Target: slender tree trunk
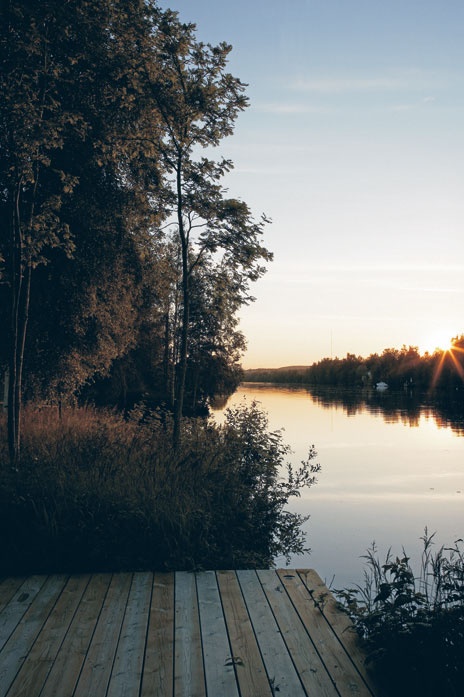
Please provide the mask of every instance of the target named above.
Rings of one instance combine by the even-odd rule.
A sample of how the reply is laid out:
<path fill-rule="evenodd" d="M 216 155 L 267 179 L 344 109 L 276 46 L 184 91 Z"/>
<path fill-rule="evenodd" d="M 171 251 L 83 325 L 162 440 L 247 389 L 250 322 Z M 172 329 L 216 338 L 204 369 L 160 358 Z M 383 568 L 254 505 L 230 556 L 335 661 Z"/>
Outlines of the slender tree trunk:
<path fill-rule="evenodd" d="M 183 414 L 183 409 L 185 390 L 187 367 L 188 345 L 188 334 L 190 314 L 190 281 L 188 271 L 188 254 L 183 242 L 182 247 L 183 270 L 182 277 L 182 285 L 183 305 L 181 335 L 179 365 L 177 379 L 176 399 L 174 409 L 174 426 L 173 439 L 174 447 L 179 447 L 181 436 L 181 422 Z"/>
<path fill-rule="evenodd" d="M 18 468 L 20 461 L 20 434 L 21 400 L 22 356 L 23 339 L 24 333 L 22 327 L 22 301 L 24 290 L 22 247 L 22 237 L 20 211 L 20 199 L 22 183 L 20 179 L 17 185 L 14 207 L 11 218 L 10 241 L 10 327 L 9 368 L 10 377 L 9 382 L 8 409 L 8 442 L 10 463 L 13 468 Z"/>
<path fill-rule="evenodd" d="M 190 281 L 188 261 L 189 243 L 188 234 L 185 230 L 183 216 L 182 179 L 182 165 L 181 154 L 179 154 L 176 180 L 177 184 L 177 214 L 179 234 L 181 243 L 182 273 L 182 291 L 183 305 L 180 350 L 179 364 L 177 377 L 176 394 L 174 410 L 173 445 L 177 450 L 181 441 L 181 424 L 183 411 L 187 367 L 188 345 L 188 337 L 190 313 Z"/>
<path fill-rule="evenodd" d="M 14 392 L 14 451 L 11 451 L 13 456 L 12 461 L 13 466 L 17 469 L 20 465 L 21 455 L 21 433 L 22 411 L 23 381 L 23 371 L 26 340 L 29 317 L 32 266 L 29 260 L 21 285 L 21 294 L 18 299 L 19 307 L 18 325 L 16 329 L 17 335 L 14 340 L 16 351 L 14 358 L 15 366 L 15 382 L 12 388 Z"/>
<path fill-rule="evenodd" d="M 9 384 L 9 369 L 8 367 L 5 371 L 3 378 L 3 411 L 7 412 L 8 406 Z"/>
<path fill-rule="evenodd" d="M 9 254 L 10 274 L 10 328 L 9 369 L 10 373 L 8 415 L 8 443 L 11 467 L 18 469 L 20 465 L 22 394 L 22 381 L 24 357 L 29 311 L 32 267 L 30 241 L 28 243 L 26 252 L 23 235 L 23 225 L 31 233 L 38 187 L 40 166 L 39 145 L 32 157 L 33 182 L 26 201 L 22 198 L 25 184 L 22 174 L 19 174 L 16 182 L 10 222 L 10 245 Z M 40 96 L 41 106 L 36 128 L 42 125 L 44 119 L 49 59 L 47 42 L 44 41 L 42 84 Z M 9 136 L 10 144 L 14 143 L 14 137 L 10 132 Z M 44 36 L 48 39 L 48 27 Z"/>
<path fill-rule="evenodd" d="M 10 462 L 12 468 L 17 469 L 19 464 L 20 456 L 20 430 L 19 425 L 20 409 L 17 403 L 17 352 L 14 343 L 16 337 L 12 337 L 12 346 L 10 347 L 9 366 L 9 372 L 10 376 L 9 383 L 7 416 L 8 422 L 8 443 Z"/>
<path fill-rule="evenodd" d="M 170 334 L 170 327 L 169 312 L 167 311 L 164 317 L 164 339 L 163 362 L 163 391 L 165 395 L 169 395 L 169 356 Z"/>
<path fill-rule="evenodd" d="M 174 408 L 176 397 L 176 390 L 177 380 L 176 367 L 178 363 L 180 354 L 180 347 L 179 332 L 180 320 L 179 313 L 180 299 L 178 289 L 176 286 L 174 298 L 174 307 L 173 311 L 171 332 L 172 336 L 171 356 L 170 371 L 171 371 L 170 378 L 170 387 L 171 407 Z"/>
<path fill-rule="evenodd" d="M 198 364 L 195 368 L 193 384 L 192 405 L 192 409 L 195 414 L 195 412 L 197 404 L 197 394 L 198 390 L 199 374 L 199 369 Z"/>
<path fill-rule="evenodd" d="M 8 441 L 10 464 L 15 470 L 20 467 L 21 451 L 22 382 L 25 346 L 29 313 L 32 266 L 30 258 L 25 260 L 22 226 L 21 221 L 21 198 L 22 180 L 18 179 L 14 205 L 11 218 L 10 241 L 10 327 L 9 370 L 10 376 L 8 402 Z M 34 202 L 38 176 L 37 173 L 28 219 L 31 227 L 34 210 Z"/>
<path fill-rule="evenodd" d="M 19 313 L 17 331 L 17 337 L 15 341 L 16 350 L 15 361 L 15 384 L 13 385 L 14 395 L 14 449 L 12 452 L 12 464 L 15 469 L 19 468 L 21 456 L 21 430 L 22 408 L 23 370 L 25 345 L 29 313 L 30 295 L 31 267 L 28 263 L 25 276 L 22 280 L 21 287 L 21 295 L 18 300 L 19 302 Z"/>

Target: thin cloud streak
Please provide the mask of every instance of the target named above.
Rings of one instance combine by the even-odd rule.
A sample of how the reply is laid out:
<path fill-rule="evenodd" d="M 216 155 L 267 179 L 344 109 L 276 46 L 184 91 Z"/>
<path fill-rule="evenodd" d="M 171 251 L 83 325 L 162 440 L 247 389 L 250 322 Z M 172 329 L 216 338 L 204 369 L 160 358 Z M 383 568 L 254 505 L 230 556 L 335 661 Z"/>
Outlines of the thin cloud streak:
<path fill-rule="evenodd" d="M 381 91 L 385 92 L 400 91 L 419 91 L 425 89 L 429 90 L 449 86 L 450 78 L 446 76 L 439 76 L 435 73 L 428 74 L 422 71 L 411 69 L 403 71 L 399 76 L 355 77 L 325 77 L 312 79 L 300 78 L 290 83 L 290 89 L 302 92 L 309 92 L 325 94 L 337 94 Z"/>
<path fill-rule="evenodd" d="M 365 321 L 377 323 L 388 322 L 396 323 L 399 319 L 395 316 L 380 315 L 365 315 L 357 314 L 359 315 L 337 314 L 311 314 L 311 320 L 329 320 L 335 322 L 345 323 L 348 321 L 356 321 L 365 322 Z"/>
<path fill-rule="evenodd" d="M 464 264 L 434 264 L 426 262 L 419 262 L 415 263 L 409 262 L 400 262 L 396 263 L 370 263 L 360 264 L 356 263 L 326 264 L 315 263 L 315 271 L 318 273 L 324 272 L 328 273 L 333 272 L 349 273 L 358 272 L 396 272 L 400 273 L 407 272 L 445 272 L 448 274 L 451 272 L 464 272 Z M 290 264 L 288 270 L 293 272 L 302 268 L 306 269 L 306 262 Z"/>
<path fill-rule="evenodd" d="M 464 288 L 440 287 L 420 287 L 410 286 L 408 287 L 402 287 L 398 288 L 402 291 L 407 292 L 436 293 L 451 294 L 453 295 L 458 294 L 464 294 Z"/>
<path fill-rule="evenodd" d="M 393 91 L 410 88 L 410 83 L 404 80 L 385 78 L 327 78 L 329 79 L 309 80 L 298 80 L 291 85 L 293 89 L 306 92 L 335 93 L 361 92 L 377 90 L 386 91 Z"/>
<path fill-rule="evenodd" d="M 288 103 L 264 103 L 260 104 L 258 103 L 252 107 L 252 111 L 256 111 L 262 113 L 282 115 L 320 114 L 326 114 L 333 110 L 323 107 Z"/>
<path fill-rule="evenodd" d="M 353 290 L 355 287 L 387 289 L 394 290 L 403 293 L 411 293 L 451 295 L 464 294 L 464 289 L 453 287 L 416 286 L 412 285 L 406 286 L 394 279 L 382 278 L 355 278 L 350 281 L 350 286 Z M 280 276 L 280 280 L 285 282 L 288 287 L 295 286 L 321 286 L 321 284 L 330 282 L 330 287 L 332 291 L 342 285 L 345 289 L 347 281 L 345 277 L 336 279 L 332 277 L 327 278 L 323 275 L 317 272 L 312 272 L 305 277 L 297 277 L 289 278 L 283 274 Z"/>

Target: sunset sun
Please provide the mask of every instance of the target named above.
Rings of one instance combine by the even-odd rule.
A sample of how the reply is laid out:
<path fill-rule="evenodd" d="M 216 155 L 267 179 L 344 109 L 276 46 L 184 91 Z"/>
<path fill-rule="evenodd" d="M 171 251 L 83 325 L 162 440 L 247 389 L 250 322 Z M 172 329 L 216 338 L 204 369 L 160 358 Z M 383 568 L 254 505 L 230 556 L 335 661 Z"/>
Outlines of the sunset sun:
<path fill-rule="evenodd" d="M 427 353 L 432 354 L 437 350 L 442 351 L 449 351 L 452 347 L 453 344 L 452 339 L 453 333 L 447 330 L 437 331 L 426 334 L 419 345 L 419 349 L 421 354 Z"/>

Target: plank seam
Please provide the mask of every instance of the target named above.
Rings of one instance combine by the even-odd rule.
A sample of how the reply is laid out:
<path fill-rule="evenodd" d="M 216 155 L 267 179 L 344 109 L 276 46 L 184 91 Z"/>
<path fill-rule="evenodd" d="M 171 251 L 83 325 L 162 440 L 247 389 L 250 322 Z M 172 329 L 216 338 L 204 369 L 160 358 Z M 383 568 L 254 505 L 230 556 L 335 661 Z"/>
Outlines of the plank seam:
<path fill-rule="evenodd" d="M 34 638 L 34 639 L 29 648 L 27 654 L 19 665 L 17 670 L 4 696 L 8 697 L 13 686 L 23 666 L 27 660 L 32 649 L 36 643 L 39 636 L 43 630 L 46 623 L 57 603 L 70 577 L 66 576 L 65 582 L 58 593 L 52 606 L 49 612 L 43 621 Z M 15 631 L 26 614 L 32 607 L 37 598 L 46 586 L 47 582 L 54 576 L 48 575 L 36 596 L 25 612 L 16 626 Z"/>
<path fill-rule="evenodd" d="M 3 595 L 5 589 L 4 587 L 13 580 L 14 584 L 13 588 L 10 587 L 7 598 L 3 600 L 0 606 L 0 614 L 7 607 L 21 587 L 22 587 L 27 579 L 27 577 L 21 576 L 10 579 L 6 577 L 1 580 L 0 585 L 0 591 Z"/>
<path fill-rule="evenodd" d="M 321 608 L 321 603 L 313 597 L 313 591 L 311 591 L 299 571 L 297 569 L 296 573 L 308 591 L 308 592 L 315 607 L 321 615 L 329 627 L 331 632 L 334 636 L 353 666 L 357 674 L 366 688 L 373 697 L 376 696 L 360 671 L 358 665 L 353 659 L 343 642 L 326 616 Z M 328 588 L 328 593 L 332 595 Z"/>
<path fill-rule="evenodd" d="M 250 623 L 261 658 L 266 674 L 270 687 L 272 693 L 274 694 L 274 690 L 272 681 L 268 671 L 265 659 L 262 652 L 261 648 L 255 629 L 252 619 L 249 612 L 248 604 L 246 600 L 240 580 L 239 576 L 236 570 L 234 572 L 237 579 L 240 590 Z"/>
<path fill-rule="evenodd" d="M 178 592 L 177 585 L 177 575 L 174 571 L 174 577 L 173 610 L 173 656 L 172 658 L 173 666 L 172 693 L 173 697 L 175 692 L 176 660 L 176 648 L 175 644 L 176 632 L 176 612 Z"/>
<path fill-rule="evenodd" d="M 267 604 L 273 617 L 279 632 L 279 634 L 287 650 L 288 656 L 292 664 L 305 696 L 310 697 L 307 692 L 297 669 L 292 656 L 289 651 L 280 627 L 264 589 L 256 569 L 253 570 L 259 585 L 260 586 Z M 272 693 L 274 696 L 276 692 L 273 683 L 274 678 L 270 677 L 267 667 L 267 662 L 262 653 L 260 643 L 255 631 L 255 628 L 250 615 L 248 606 L 242 586 L 239 575 L 237 576 L 242 595 L 247 611 L 253 631 L 261 656 Z"/>
<path fill-rule="evenodd" d="M 284 590 L 288 598 L 296 613 L 299 620 L 313 647 L 321 662 L 325 669 L 327 675 L 334 688 L 339 696 L 341 697 L 341 695 L 336 682 L 332 677 L 330 670 L 326 663 L 315 642 L 308 628 L 302 618 L 297 608 L 285 585 L 281 581 L 276 571 L 277 578 L 281 586 Z M 313 601 L 312 595 L 311 600 Z"/>
<path fill-rule="evenodd" d="M 233 668 L 239 697 L 242 697 L 242 693 L 240 687 L 239 681 L 239 677 L 237 673 L 237 668 L 234 662 L 233 652 L 232 645 L 230 637 L 229 628 L 226 617 L 223 601 L 222 595 L 219 584 L 218 580 L 217 571 L 215 573 L 216 584 L 218 588 L 219 597 L 223 616 L 230 653 Z"/>
<path fill-rule="evenodd" d="M 40 587 L 29 604 L 24 608 L 22 614 L 18 617 L 16 622 L 14 626 L 11 630 L 7 638 L 4 642 L 0 649 L 0 655 L 2 650 L 7 644 L 11 637 L 14 633 L 31 606 L 35 600 L 38 594 L 40 593 L 48 578 L 46 575 Z M 27 582 L 30 578 L 26 578 L 23 583 L 21 583 L 17 590 L 14 594 L 10 599 L 8 603 L 2 611 L 6 609 L 14 599 L 14 598 Z"/>
<path fill-rule="evenodd" d="M 118 651 L 120 641 L 128 606 L 130 596 L 135 577 L 135 573 L 133 571 L 131 574 L 131 579 L 127 594 L 124 605 L 124 611 L 122 614 L 121 621 L 119 626 L 118 637 L 115 646 L 112 662 L 111 669 L 108 676 L 108 680 L 105 692 L 105 695 L 107 695 L 113 674 L 116 658 Z"/>
<path fill-rule="evenodd" d="M 56 661 L 58 655 L 68 635 L 71 626 L 78 611 L 80 603 L 89 584 L 91 579 L 91 575 L 89 573 L 87 582 L 81 593 L 80 597 L 73 614 L 70 620 L 61 642 L 55 654 L 54 658 L 46 675 L 42 686 L 39 693 L 39 697 L 43 693 L 48 678 L 53 668 Z M 69 582 L 71 577 L 69 577 L 62 591 L 63 592 Z"/>
<path fill-rule="evenodd" d="M 203 642 L 202 622 L 201 617 L 200 606 L 200 602 L 198 593 L 197 572 L 194 572 L 195 588 L 196 600 L 198 620 L 199 626 L 199 631 L 201 650 L 203 669 L 204 686 L 205 692 L 206 697 L 208 697 L 208 690 L 205 659 L 205 654 Z M 215 695 L 210 697 L 216 697 Z"/>
<path fill-rule="evenodd" d="M 306 695 L 310 697 L 301 678 L 289 647 L 285 639 L 285 637 L 281 627 L 275 614 L 272 606 L 267 595 L 258 573 L 256 571 L 257 578 L 270 609 L 273 617 L 279 630 L 280 635 L 285 645 L 289 657 L 294 667 L 299 680 Z M 310 635 L 308 634 L 309 638 L 321 660 L 327 673 L 335 688 L 337 689 L 334 683 L 325 663 L 318 652 Z M 283 586 L 275 569 L 274 570 L 276 579 L 280 586 Z M 298 619 L 301 620 L 299 613 L 297 612 Z M 303 623 L 302 623 L 305 630 L 306 628 Z M 294 607 L 293 602 L 292 605 Z"/>
<path fill-rule="evenodd" d="M 148 617 L 146 627 L 144 647 L 141 675 L 139 683 L 139 687 L 138 691 L 139 697 L 141 697 L 143 681 L 143 679 L 145 668 L 147 649 L 148 640 L 150 625 L 150 621 L 151 611 L 153 600 L 153 591 L 155 579 L 155 574 L 151 571 L 152 578 L 150 595 L 150 599 L 148 607 Z"/>
<path fill-rule="evenodd" d="M 80 669 L 76 679 L 72 694 L 74 695 L 82 674 L 82 672 L 87 661 L 89 653 L 102 612 L 114 575 L 112 573 L 101 603 L 100 608 L 95 621 L 88 643 L 85 655 L 82 661 Z"/>

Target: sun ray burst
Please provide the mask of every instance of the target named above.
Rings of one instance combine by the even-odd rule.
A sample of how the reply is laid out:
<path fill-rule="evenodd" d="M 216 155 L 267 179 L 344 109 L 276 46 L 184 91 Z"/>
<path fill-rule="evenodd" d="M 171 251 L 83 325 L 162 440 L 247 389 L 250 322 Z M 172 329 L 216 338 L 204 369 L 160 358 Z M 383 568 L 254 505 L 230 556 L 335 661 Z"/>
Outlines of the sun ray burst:
<path fill-rule="evenodd" d="M 463 349 L 456 348 L 452 348 L 447 352 L 451 358 L 456 369 L 456 370 L 463 381 L 464 381 L 464 371 L 463 367 L 459 361 L 458 360 L 455 354 L 455 351 L 459 351 L 462 353 L 464 353 Z"/>
<path fill-rule="evenodd" d="M 431 384 L 431 389 L 434 390 L 437 384 L 443 368 L 445 362 L 446 354 L 448 352 L 442 351 L 440 359 L 435 368 Z"/>
<path fill-rule="evenodd" d="M 452 365 L 463 382 L 464 382 L 464 368 L 463 364 L 459 359 L 461 353 L 464 357 L 464 348 L 457 344 L 457 338 L 452 340 L 449 348 L 441 351 L 440 357 L 435 367 L 431 383 L 431 387 L 432 391 L 436 387 L 448 359 L 450 360 Z"/>

